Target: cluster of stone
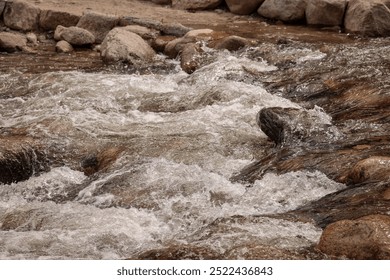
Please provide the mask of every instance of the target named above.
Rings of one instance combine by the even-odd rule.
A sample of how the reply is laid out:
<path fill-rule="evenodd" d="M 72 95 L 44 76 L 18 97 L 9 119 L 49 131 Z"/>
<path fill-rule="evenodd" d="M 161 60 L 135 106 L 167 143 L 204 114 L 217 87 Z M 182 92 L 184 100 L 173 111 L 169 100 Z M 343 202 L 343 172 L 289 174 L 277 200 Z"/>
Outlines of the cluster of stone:
<path fill-rule="evenodd" d="M 390 0 L 224 0 L 176 0 L 168 1 L 152 0 L 152 2 L 159 4 L 170 5 L 174 8 L 180 9 L 199 10 L 216 8 L 224 2 L 232 13 L 243 15 L 248 15 L 256 12 L 264 18 L 286 22 L 300 22 L 318 26 L 338 26 L 344 28 L 347 32 L 356 33 L 368 36 L 390 36 Z"/>

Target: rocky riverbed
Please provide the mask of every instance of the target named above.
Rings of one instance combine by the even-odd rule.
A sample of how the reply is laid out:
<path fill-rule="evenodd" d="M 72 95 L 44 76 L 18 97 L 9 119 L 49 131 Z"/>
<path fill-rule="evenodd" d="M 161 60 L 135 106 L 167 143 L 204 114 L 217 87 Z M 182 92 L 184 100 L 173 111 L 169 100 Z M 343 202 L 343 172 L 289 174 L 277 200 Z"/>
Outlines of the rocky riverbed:
<path fill-rule="evenodd" d="M 1 2 L 0 63 L 0 258 L 175 259 L 324 259 L 340 258 L 361 259 L 389 259 L 390 163 L 389 127 L 390 59 L 390 38 L 370 36 L 388 34 L 366 32 L 348 33 L 348 24 L 285 25 L 282 18 L 268 18 L 263 14 L 270 1 L 248 1 L 247 12 L 240 12 L 238 1 L 219 1 L 201 9 L 183 6 L 187 1 L 118 1 L 112 4 L 96 1 L 13 1 Z M 384 8 L 387 1 L 369 1 Z M 305 6 L 306 16 L 317 7 Z M 349 10 L 360 5 L 360 1 L 352 1 Z M 209 1 L 189 1 L 193 4 Z"/>

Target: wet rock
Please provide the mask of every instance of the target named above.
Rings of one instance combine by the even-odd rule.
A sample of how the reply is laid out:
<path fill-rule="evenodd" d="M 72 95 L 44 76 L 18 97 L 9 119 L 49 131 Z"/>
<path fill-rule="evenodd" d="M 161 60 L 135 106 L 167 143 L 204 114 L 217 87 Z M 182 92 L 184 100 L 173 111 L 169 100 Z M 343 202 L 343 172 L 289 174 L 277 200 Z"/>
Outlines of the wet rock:
<path fill-rule="evenodd" d="M 203 247 L 190 245 L 176 244 L 171 246 L 159 249 L 154 249 L 143 253 L 139 255 L 136 259 L 147 260 L 212 260 L 221 259 L 221 255 L 207 247 Z"/>
<path fill-rule="evenodd" d="M 200 54 L 200 48 L 195 44 L 191 43 L 184 46 L 184 47 L 180 54 L 181 66 L 181 67 L 186 73 L 190 74 L 192 73 L 199 68 L 200 64 L 199 62 Z"/>
<path fill-rule="evenodd" d="M 224 256 L 225 259 L 233 259 L 238 260 L 236 259 L 251 260 L 302 260 L 306 259 L 304 255 L 300 254 L 297 252 L 290 251 L 285 249 L 277 248 L 269 245 L 259 244 L 244 244 L 234 248 L 225 253 Z"/>
<path fill-rule="evenodd" d="M 0 51 L 12 52 L 21 51 L 25 49 L 27 45 L 27 39 L 25 35 L 23 34 L 14 33 L 6 32 L 0 32 Z"/>
<path fill-rule="evenodd" d="M 345 257 L 351 259 L 359 259 L 363 260 L 372 259 L 390 259 L 390 238 L 389 234 L 390 230 L 390 216 L 386 215 L 372 215 L 353 220 L 344 220 L 333 223 L 326 227 L 321 237 L 318 247 L 321 251 L 329 255 Z"/>
<path fill-rule="evenodd" d="M 9 137 L 0 139 L 0 183 L 10 184 L 11 183 L 26 180 L 32 176 L 48 170 L 48 164 L 46 156 L 44 152 L 30 140 L 17 137 Z"/>
<path fill-rule="evenodd" d="M 112 62 L 123 61 L 133 63 L 137 63 L 141 61 L 150 61 L 154 58 L 155 54 L 154 50 L 138 35 L 132 32 L 127 30 L 126 27 L 118 27 L 120 28 L 115 28 L 108 33 L 101 46 L 101 55 L 104 61 L 108 62 Z"/>
<path fill-rule="evenodd" d="M 80 46 L 93 44 L 95 41 L 95 36 L 90 32 L 84 29 L 77 27 L 71 26 L 73 27 L 64 27 L 60 25 L 56 27 L 56 29 L 54 37 L 56 40 L 64 40 L 71 44 L 71 45 Z"/>
<path fill-rule="evenodd" d="M 110 166 L 110 165 L 116 161 L 123 149 L 116 147 L 112 147 L 103 150 L 95 154 L 91 154 L 87 156 L 82 160 L 81 165 L 82 168 L 85 175 L 89 176 L 95 173 L 105 169 Z"/>
<path fill-rule="evenodd" d="M 61 11 L 47 10 L 42 10 L 39 17 L 39 27 L 45 30 L 54 30 L 56 29 L 58 25 L 64 26 L 65 27 L 76 26 L 79 21 L 80 17 L 80 16 L 66 12 Z"/>
<path fill-rule="evenodd" d="M 306 17 L 307 23 L 311 25 L 332 26 L 339 26 L 343 25 L 345 11 L 347 4 L 347 0 L 312 0 L 308 2 L 306 9 Z"/>
<path fill-rule="evenodd" d="M 86 11 L 77 23 L 77 27 L 87 30 L 92 33 L 95 37 L 97 43 L 101 43 L 110 30 L 114 28 L 119 22 L 119 17 L 99 13 L 91 11 Z"/>
<path fill-rule="evenodd" d="M 33 5 L 22 1 L 15 0 L 11 2 L 7 2 L 3 13 L 3 18 L 4 24 L 8 27 L 12 29 L 26 31 L 34 30 L 38 29 L 38 24 L 40 9 Z"/>
<path fill-rule="evenodd" d="M 250 43 L 250 41 L 244 38 L 237 36 L 229 36 L 215 42 L 214 44 L 208 46 L 214 47 L 216 49 L 225 49 L 231 51 L 236 51 L 249 45 Z"/>
<path fill-rule="evenodd" d="M 152 46 L 155 51 L 160 52 L 164 52 L 165 49 L 168 43 L 176 39 L 176 37 L 170 36 L 159 36 L 154 40 L 152 42 Z"/>
<path fill-rule="evenodd" d="M 306 0 L 265 0 L 258 10 L 258 13 L 263 17 L 276 20 L 280 20 L 286 22 L 292 22 L 303 21 L 305 18 Z"/>
<path fill-rule="evenodd" d="M 293 145 L 299 143 L 310 143 L 312 144 L 327 143 L 333 142 L 341 137 L 340 132 L 328 120 L 324 119 L 314 111 L 310 111 L 293 108 L 286 108 L 273 107 L 262 109 L 257 116 L 257 122 L 263 132 L 273 141 L 278 145 Z"/>
<path fill-rule="evenodd" d="M 67 42 L 67 41 L 62 40 L 56 43 L 56 51 L 59 53 L 69 53 L 74 51 L 72 50 L 74 50 L 72 45 Z"/>
<path fill-rule="evenodd" d="M 15 231 L 25 231 L 40 230 L 44 219 L 44 217 L 40 211 L 35 209 L 23 210 L 16 210 L 7 212 L 4 216 L 0 218 L 0 225 L 1 225 L 0 229 L 6 231 L 14 230 Z"/>
<path fill-rule="evenodd" d="M 196 42 L 196 39 L 192 37 L 181 37 L 183 38 L 178 38 L 167 43 L 164 50 L 164 54 L 168 56 L 170 58 L 176 58 L 178 55 L 184 48 L 187 44 Z"/>
<path fill-rule="evenodd" d="M 390 177 L 390 157 L 380 156 L 374 156 L 360 161 L 356 164 L 348 175 L 347 181 L 350 183 L 356 184 L 368 181 L 387 181 Z"/>
<path fill-rule="evenodd" d="M 368 36 L 390 36 L 390 0 L 374 0 L 370 1 L 362 0 L 350 0 L 348 6 L 345 17 L 344 25 L 347 32 L 359 33 Z"/>
<path fill-rule="evenodd" d="M 265 0 L 225 0 L 226 3 L 230 11 L 235 14 L 243 15 L 247 15 L 251 14 L 256 11 L 259 7 L 264 1 Z"/>
<path fill-rule="evenodd" d="M 222 0 L 172 0 L 172 6 L 173 8 L 191 10 L 198 10 L 213 9 L 219 6 L 222 2 Z"/>

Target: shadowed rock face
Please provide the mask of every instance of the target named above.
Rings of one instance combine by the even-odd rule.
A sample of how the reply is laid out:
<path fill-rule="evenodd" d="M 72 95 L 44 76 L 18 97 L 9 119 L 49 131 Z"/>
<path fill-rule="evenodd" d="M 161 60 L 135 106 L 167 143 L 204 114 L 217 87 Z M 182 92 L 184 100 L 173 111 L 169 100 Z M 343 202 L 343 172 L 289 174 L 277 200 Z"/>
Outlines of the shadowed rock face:
<path fill-rule="evenodd" d="M 13 137 L 8 138 L 0 138 L 0 183 L 10 184 L 11 183 L 26 180 L 32 176 L 37 175 L 41 172 L 49 170 L 48 163 L 46 156 L 37 145 L 33 143 L 30 139 L 25 139 Z"/>

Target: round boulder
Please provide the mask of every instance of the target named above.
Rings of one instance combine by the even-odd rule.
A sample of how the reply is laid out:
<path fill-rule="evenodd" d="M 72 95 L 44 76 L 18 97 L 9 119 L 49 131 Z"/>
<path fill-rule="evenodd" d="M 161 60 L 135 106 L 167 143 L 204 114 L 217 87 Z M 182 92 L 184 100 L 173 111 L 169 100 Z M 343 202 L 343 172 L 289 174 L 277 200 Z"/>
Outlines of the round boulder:
<path fill-rule="evenodd" d="M 243 15 L 247 15 L 251 14 L 256 11 L 259 7 L 264 1 L 265 0 L 225 0 L 226 3 L 230 11 L 235 14 Z"/>

